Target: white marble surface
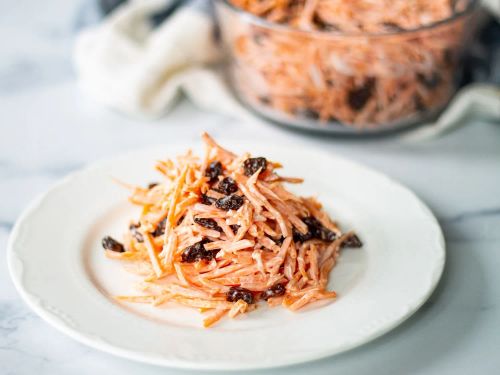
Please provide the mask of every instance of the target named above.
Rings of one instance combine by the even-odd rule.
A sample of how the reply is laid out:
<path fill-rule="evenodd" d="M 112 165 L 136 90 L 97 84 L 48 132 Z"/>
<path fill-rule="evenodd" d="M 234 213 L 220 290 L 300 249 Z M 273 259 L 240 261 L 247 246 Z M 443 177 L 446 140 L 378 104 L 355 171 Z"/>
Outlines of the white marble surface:
<path fill-rule="evenodd" d="M 413 374 L 494 374 L 500 367 L 500 272 L 500 125 L 475 121 L 440 139 L 419 144 L 406 144 L 395 138 L 360 141 L 307 136 L 273 127 L 238 124 L 230 119 L 200 112 L 187 103 L 180 104 L 168 117 L 151 123 L 139 122 L 106 110 L 82 97 L 75 84 L 70 55 L 74 33 L 80 27 L 87 8 L 86 2 L 55 0 L 41 2 L 22 0 L 10 3 L 1 2 L 0 37 L 2 48 L 0 63 L 0 272 L 0 374 L 88 374 L 92 373 L 149 374 L 192 373 L 139 364 L 102 353 L 75 342 L 46 324 L 21 301 L 9 279 L 5 258 L 7 238 L 14 222 L 28 202 L 64 175 L 88 163 L 123 151 L 160 143 L 188 143 L 196 139 L 202 130 L 233 138 L 243 137 L 263 141 L 293 141 L 344 155 L 379 169 L 406 184 L 428 203 L 440 220 L 446 236 L 448 260 L 444 276 L 436 292 L 417 314 L 401 326 L 378 340 L 350 352 L 316 362 L 277 370 L 273 374 Z"/>

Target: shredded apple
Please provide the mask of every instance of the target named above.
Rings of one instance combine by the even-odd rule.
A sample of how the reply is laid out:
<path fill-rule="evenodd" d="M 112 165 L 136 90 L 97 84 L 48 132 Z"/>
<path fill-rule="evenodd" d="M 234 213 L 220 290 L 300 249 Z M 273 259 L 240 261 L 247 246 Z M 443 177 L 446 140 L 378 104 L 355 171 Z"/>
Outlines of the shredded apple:
<path fill-rule="evenodd" d="M 334 299 L 337 293 L 327 290 L 329 275 L 342 247 L 362 247 L 358 237 L 352 232 L 343 233 L 322 208 L 316 199 L 297 196 L 285 188 L 284 182 L 300 183 L 302 179 L 282 177 L 275 172 L 282 165 L 262 157 L 253 158 L 249 154 L 237 155 L 219 146 L 206 132 L 202 137 L 207 150 L 201 159 L 189 152 L 173 160 L 158 161 L 156 168 L 164 177 L 165 182 L 150 184 L 147 188 L 135 187 L 129 201 L 143 208 L 137 222 L 131 222 L 123 245 L 107 235 L 103 240 L 103 246 L 108 257 L 126 262 L 126 269 L 144 277 L 141 295 L 117 296 L 122 301 L 152 304 L 156 306 L 172 302 L 199 309 L 205 315 L 204 326 L 209 327 L 226 315 L 232 318 L 255 309 L 260 300 L 272 307 L 279 305 L 295 311 L 314 301 Z"/>

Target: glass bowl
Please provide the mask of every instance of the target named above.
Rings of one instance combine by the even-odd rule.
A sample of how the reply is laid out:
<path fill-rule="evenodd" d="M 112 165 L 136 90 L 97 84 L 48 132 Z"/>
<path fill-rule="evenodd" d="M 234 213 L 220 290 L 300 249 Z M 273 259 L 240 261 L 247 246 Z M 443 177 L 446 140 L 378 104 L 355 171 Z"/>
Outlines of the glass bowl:
<path fill-rule="evenodd" d="M 472 33 L 470 19 L 476 8 L 476 1 L 470 0 L 465 10 L 441 21 L 412 30 L 392 30 L 382 33 L 349 33 L 299 30 L 283 24 L 273 23 L 233 6 L 228 0 L 216 0 L 216 13 L 228 61 L 228 74 L 234 90 L 240 101 L 260 115 L 280 124 L 306 129 L 338 133 L 373 133 L 405 127 L 435 117 L 446 105 L 456 91 L 461 74 L 463 52 Z"/>

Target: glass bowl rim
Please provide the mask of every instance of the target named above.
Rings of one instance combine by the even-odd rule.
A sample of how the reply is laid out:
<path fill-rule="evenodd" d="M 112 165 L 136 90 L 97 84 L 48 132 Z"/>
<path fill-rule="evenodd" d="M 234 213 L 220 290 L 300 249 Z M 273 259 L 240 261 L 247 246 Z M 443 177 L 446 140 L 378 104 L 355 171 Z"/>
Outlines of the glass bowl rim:
<path fill-rule="evenodd" d="M 217 3 L 222 4 L 228 8 L 233 12 L 238 14 L 248 22 L 267 29 L 272 30 L 302 34 L 305 36 L 313 37 L 340 38 L 344 37 L 349 38 L 351 37 L 356 38 L 396 36 L 408 36 L 423 31 L 431 30 L 449 24 L 466 17 L 474 12 L 480 2 L 479 0 L 470 0 L 466 8 L 462 11 L 454 14 L 450 17 L 428 24 L 421 26 L 417 28 L 375 33 L 369 32 L 338 32 L 315 30 L 304 30 L 283 24 L 272 22 L 248 12 L 234 5 L 228 0 L 213 0 Z"/>

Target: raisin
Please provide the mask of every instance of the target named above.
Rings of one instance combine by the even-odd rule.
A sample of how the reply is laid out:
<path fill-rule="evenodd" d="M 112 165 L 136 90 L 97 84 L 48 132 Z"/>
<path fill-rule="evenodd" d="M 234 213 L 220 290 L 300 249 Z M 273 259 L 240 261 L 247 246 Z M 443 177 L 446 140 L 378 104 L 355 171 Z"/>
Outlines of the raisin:
<path fill-rule="evenodd" d="M 306 234 L 301 233 L 294 228 L 293 231 L 293 237 L 294 241 L 299 242 L 304 242 L 311 239 L 318 239 L 330 242 L 336 239 L 336 234 L 323 226 L 318 220 L 313 217 L 306 217 L 301 219 L 307 226 L 308 230 Z"/>
<path fill-rule="evenodd" d="M 234 179 L 230 177 L 225 177 L 224 179 L 220 181 L 216 190 L 226 195 L 229 195 L 238 191 L 238 187 Z"/>
<path fill-rule="evenodd" d="M 348 103 L 350 107 L 354 110 L 358 111 L 362 109 L 366 104 L 370 98 L 373 94 L 374 89 L 376 81 L 375 78 L 368 78 L 362 86 L 357 88 L 352 89 L 348 94 Z"/>
<path fill-rule="evenodd" d="M 267 289 L 262 293 L 261 298 L 266 301 L 270 298 L 284 295 L 286 291 L 285 286 L 285 284 L 275 284 L 275 285 Z"/>
<path fill-rule="evenodd" d="M 263 157 L 257 157 L 255 158 L 249 158 L 244 161 L 244 172 L 246 176 L 251 176 L 255 173 L 256 173 L 260 168 L 262 173 L 267 167 L 267 160 Z"/>
<path fill-rule="evenodd" d="M 181 256 L 182 262 L 188 263 L 192 263 L 201 260 L 205 260 L 209 261 L 213 259 L 219 250 L 205 250 L 204 244 L 211 242 L 209 239 L 204 239 L 186 248 L 183 252 Z"/>
<path fill-rule="evenodd" d="M 433 89 L 437 87 L 441 82 L 442 80 L 440 75 L 436 72 L 432 72 L 430 75 L 426 75 L 421 73 L 417 73 L 417 80 L 421 83 L 427 88 L 429 89 Z"/>
<path fill-rule="evenodd" d="M 359 248 L 363 246 L 362 242 L 361 241 L 357 235 L 354 234 L 351 236 L 346 240 L 342 243 L 342 248 L 346 247 L 351 248 Z"/>
<path fill-rule="evenodd" d="M 214 250 L 206 250 L 203 254 L 202 259 L 208 262 L 216 258 L 216 254 L 220 251 L 220 249 L 216 249 Z"/>
<path fill-rule="evenodd" d="M 316 218 L 312 217 L 307 217 L 302 220 L 307 224 L 308 228 L 312 233 L 314 238 L 320 239 L 326 241 L 331 241 L 335 240 L 336 236 L 336 234 L 323 226 Z"/>
<path fill-rule="evenodd" d="M 182 262 L 191 263 L 196 262 L 196 261 L 201 259 L 203 254 L 205 251 L 203 244 L 200 242 L 198 242 L 186 248 L 183 252 L 181 256 Z"/>
<path fill-rule="evenodd" d="M 226 210 L 237 210 L 243 205 L 244 201 L 243 197 L 236 194 L 233 194 L 219 199 L 215 202 L 215 206 L 220 209 Z"/>
<path fill-rule="evenodd" d="M 209 182 L 212 183 L 218 180 L 218 176 L 222 174 L 222 164 L 218 161 L 213 161 L 213 162 L 209 164 L 209 165 L 205 171 L 205 176 L 209 178 Z"/>
<path fill-rule="evenodd" d="M 312 237 L 311 233 L 309 232 L 308 232 L 304 234 L 293 228 L 293 240 L 296 242 L 304 242 L 311 239 Z"/>
<path fill-rule="evenodd" d="M 226 294 L 226 300 L 230 302 L 237 302 L 238 300 L 242 300 L 248 304 L 253 304 L 254 302 L 254 298 L 253 294 L 250 290 L 240 287 L 231 287 L 227 293 Z"/>
<path fill-rule="evenodd" d="M 140 243 L 144 242 L 144 240 L 143 236 L 138 230 L 138 229 L 140 226 L 140 224 L 138 222 L 137 224 L 133 223 L 131 225 L 130 223 L 129 229 L 132 235 L 136 240 L 136 241 Z"/>
<path fill-rule="evenodd" d="M 209 239 L 207 238 L 205 238 L 201 241 L 200 241 L 203 245 L 209 243 L 213 242 Z"/>
<path fill-rule="evenodd" d="M 107 236 L 102 239 L 102 245 L 104 249 L 120 253 L 125 252 L 124 246 L 119 242 L 114 239 L 110 236 Z"/>
<path fill-rule="evenodd" d="M 235 232 L 235 235 L 238 231 L 240 227 L 240 225 L 235 224 L 231 224 L 233 225 L 230 225 L 230 227 L 234 234 Z"/>
<path fill-rule="evenodd" d="M 209 229 L 212 229 L 217 231 L 222 232 L 222 229 L 217 223 L 214 219 L 208 218 L 194 218 L 194 222 L 199 225 Z"/>
<path fill-rule="evenodd" d="M 152 233 L 153 237 L 158 237 L 163 235 L 165 231 L 166 225 L 166 218 L 162 219 L 164 220 L 161 220 L 155 229 Z"/>
<path fill-rule="evenodd" d="M 152 182 L 148 184 L 147 188 L 150 189 L 151 189 L 157 186 L 159 183 L 155 182 Z"/>
<path fill-rule="evenodd" d="M 201 194 L 201 203 L 207 205 L 212 205 L 215 201 L 216 203 L 216 198 L 214 198 L 210 197 L 205 194 Z"/>

